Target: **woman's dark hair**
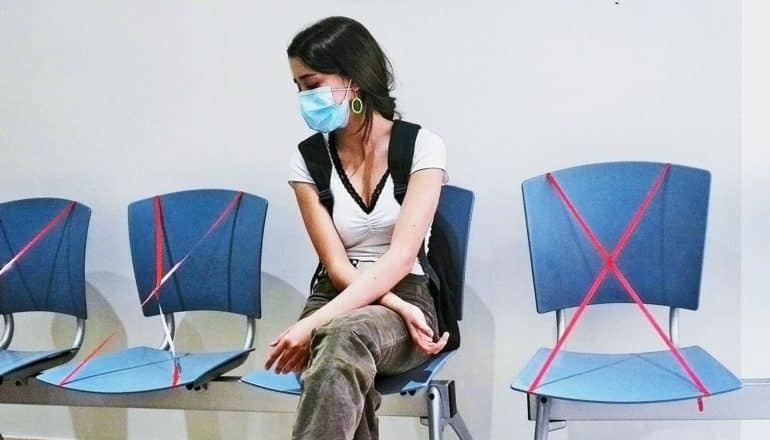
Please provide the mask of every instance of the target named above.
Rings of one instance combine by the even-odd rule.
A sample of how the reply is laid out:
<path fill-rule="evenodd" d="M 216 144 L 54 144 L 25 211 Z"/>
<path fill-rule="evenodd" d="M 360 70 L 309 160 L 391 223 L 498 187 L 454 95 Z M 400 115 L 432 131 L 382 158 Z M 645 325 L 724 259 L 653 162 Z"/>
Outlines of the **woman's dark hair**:
<path fill-rule="evenodd" d="M 390 95 L 393 84 L 392 65 L 371 33 L 360 23 L 348 17 L 328 17 L 315 23 L 298 33 L 293 39 L 287 49 L 287 56 L 297 58 L 310 68 L 318 72 L 328 74 L 338 74 L 350 79 L 359 87 L 358 96 L 364 104 L 364 121 L 363 125 L 364 139 L 368 139 L 371 132 L 374 110 L 391 121 L 397 116 L 395 98 Z"/>

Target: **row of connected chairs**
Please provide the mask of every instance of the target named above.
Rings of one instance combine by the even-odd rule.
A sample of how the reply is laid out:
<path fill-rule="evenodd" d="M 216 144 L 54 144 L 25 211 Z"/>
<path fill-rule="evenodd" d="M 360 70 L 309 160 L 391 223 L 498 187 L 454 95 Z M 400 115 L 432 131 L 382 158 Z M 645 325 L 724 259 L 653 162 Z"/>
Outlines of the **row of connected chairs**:
<path fill-rule="evenodd" d="M 256 319 L 261 317 L 260 291 L 262 242 L 268 202 L 259 196 L 227 190 L 190 190 L 162 195 L 131 203 L 128 208 L 129 239 L 133 268 L 143 314 L 148 317 L 161 315 L 164 332 L 163 344 L 159 348 L 140 346 L 102 355 L 93 351 L 80 362 L 70 362 L 82 344 L 86 318 L 85 281 L 85 252 L 90 210 L 82 204 L 62 199 L 25 199 L 0 204 L 0 263 L 8 266 L 0 278 L 0 310 L 6 323 L 0 351 L 0 380 L 20 381 L 35 375 L 36 380 L 69 390 L 100 394 L 121 394 L 155 392 L 180 387 L 198 389 L 244 363 L 253 349 Z M 222 352 L 189 353 L 173 351 L 174 314 L 187 311 L 217 311 L 237 314 L 245 317 L 245 341 L 240 349 Z M 13 314 L 28 311 L 56 312 L 74 316 L 79 321 L 75 341 L 69 349 L 31 352 L 7 349 L 13 336 Z M 446 185 L 442 191 L 430 245 L 450 249 L 451 265 L 458 273 L 464 274 L 473 197 L 471 191 Z M 377 378 L 376 386 L 381 393 L 408 395 L 427 387 L 452 353 L 446 352 L 438 355 L 423 365 L 401 375 Z M 279 375 L 269 371 L 259 370 L 240 379 L 242 383 L 287 394 L 300 394 L 301 388 L 297 374 Z M 446 424 L 451 425 L 462 438 L 471 438 L 462 419 L 454 410 L 451 415 L 432 414 L 431 438 L 439 438 Z M 462 300 L 461 285 L 455 294 Z"/>
<path fill-rule="evenodd" d="M 526 180 L 522 187 L 537 312 L 556 314 L 557 340 L 556 347 L 539 349 L 510 386 L 536 401 L 535 439 L 545 439 L 555 426 L 548 413 L 554 400 L 608 404 L 657 403 L 700 398 L 741 388 L 741 381 L 699 346 L 678 348 L 678 310 L 698 308 L 711 176 L 706 170 L 658 163 L 617 162 L 581 166 L 552 172 Z M 131 250 L 139 294 L 145 316 L 163 314 L 173 339 L 173 313 L 188 310 L 223 310 L 245 315 L 247 322 L 246 342 L 240 351 L 203 354 L 179 353 L 179 386 L 196 387 L 243 362 L 252 348 L 254 320 L 259 317 L 259 254 L 266 201 L 244 194 L 238 209 L 228 216 L 160 291 L 156 301 L 147 301 L 148 294 L 209 228 L 235 193 L 222 191 L 195 191 L 163 195 L 161 211 L 155 198 L 134 203 L 129 208 Z M 63 362 L 72 357 L 82 338 L 85 301 L 76 298 L 81 293 L 84 241 L 88 210 L 78 204 L 67 223 L 60 225 L 66 251 L 49 250 L 57 259 L 69 254 L 69 269 L 53 276 L 41 268 L 57 266 L 48 257 L 34 261 L 32 250 L 14 278 L 0 279 L 5 287 L 0 302 L 7 324 L 13 311 L 32 310 L 62 295 L 67 306 L 58 305 L 58 311 L 79 317 L 81 323 L 74 347 L 59 354 L 40 355 L 48 362 Z M 644 304 L 670 307 L 668 336 L 655 322 L 654 326 L 670 350 L 645 353 L 606 354 L 566 351 L 564 343 L 588 304 L 634 303 L 653 321 Z M 175 368 L 168 353 L 169 340 L 159 349 L 141 347 L 96 358 L 67 380 L 73 364 L 46 370 L 38 380 L 95 393 L 127 393 L 169 388 Z M 457 187 L 444 187 L 434 228 L 455 257 L 454 268 L 464 274 L 473 194 Z M 377 388 L 386 393 L 408 393 L 430 386 L 432 378 L 451 353 L 443 353 L 419 368 L 404 375 L 378 379 Z M 295 375 L 280 376 L 259 370 L 240 379 L 250 385 L 295 395 L 301 388 Z M 22 238 L 9 240 L 7 230 L 1 231 L 9 249 L 17 249 L 67 202 L 59 201 L 38 217 L 39 221 L 15 220 Z M 431 438 L 439 438 L 446 422 L 464 438 L 471 438 L 453 406 L 451 415 L 429 429 Z M 67 279 L 70 287 L 64 286 L 55 296 L 50 289 Z M 4 221 L 11 205 L 0 205 L 0 219 Z M 23 280 L 35 268 L 41 280 Z M 9 299 L 18 296 L 21 306 L 9 307 Z M 35 374 L 29 364 L 14 371 Z M 566 309 L 578 308 L 567 324 Z M 21 201 L 19 207 L 44 202 Z M 15 253 L 0 254 L 0 263 Z M 32 284 L 39 294 L 31 295 Z"/>

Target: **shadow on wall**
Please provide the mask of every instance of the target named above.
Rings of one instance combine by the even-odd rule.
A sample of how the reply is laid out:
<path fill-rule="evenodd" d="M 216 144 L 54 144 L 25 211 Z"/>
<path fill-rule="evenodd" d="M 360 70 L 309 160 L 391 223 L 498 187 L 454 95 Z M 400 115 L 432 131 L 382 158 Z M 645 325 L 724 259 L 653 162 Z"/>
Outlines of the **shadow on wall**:
<path fill-rule="evenodd" d="M 127 336 L 123 324 L 118 315 L 104 296 L 92 283 L 86 282 L 86 296 L 88 316 L 84 341 L 75 361 L 81 360 L 103 339 L 114 331 L 114 335 L 106 347 L 106 351 L 115 351 L 127 348 Z M 127 439 L 127 410 L 122 408 L 85 408 L 69 407 L 75 438 Z M 51 331 L 53 340 L 57 347 L 69 346 L 74 336 L 73 318 L 57 314 L 52 323 Z M 127 279 L 118 279 L 117 283 L 132 283 Z M 113 284 L 117 280 L 111 279 L 109 284 Z"/>
<path fill-rule="evenodd" d="M 494 318 L 491 311 L 472 287 L 465 286 L 464 318 L 461 323 L 462 341 L 456 359 L 450 360 L 450 369 L 441 376 L 454 378 L 456 382 L 458 408 L 474 438 L 490 438 L 490 431 L 492 412 L 492 403 L 491 396 L 493 395 L 496 336 Z"/>
<path fill-rule="evenodd" d="M 269 342 L 285 328 L 298 318 L 307 297 L 284 281 L 269 274 L 262 272 L 262 318 L 257 321 L 254 346 L 255 350 L 244 364 L 226 375 L 241 376 L 261 368 Z M 248 413 L 229 413 L 219 412 L 185 411 L 185 418 L 188 438 L 193 439 L 226 438 L 231 439 L 248 439 L 256 437 L 271 438 L 290 438 L 293 415 L 256 415 Z M 242 347 L 246 333 L 246 319 L 238 314 L 197 312 L 185 314 L 178 322 L 175 340 L 179 351 L 213 351 L 228 350 Z M 261 420 L 257 425 L 262 433 L 249 433 L 249 418 L 257 417 Z"/>

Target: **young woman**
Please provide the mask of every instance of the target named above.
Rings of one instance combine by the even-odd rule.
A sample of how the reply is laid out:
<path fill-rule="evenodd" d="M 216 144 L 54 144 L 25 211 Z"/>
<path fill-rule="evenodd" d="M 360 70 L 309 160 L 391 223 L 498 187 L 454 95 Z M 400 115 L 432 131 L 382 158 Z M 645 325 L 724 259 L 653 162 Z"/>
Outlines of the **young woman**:
<path fill-rule="evenodd" d="M 289 181 L 294 190 L 305 225 L 324 269 L 312 291 L 299 320 L 273 340 L 264 365 L 281 373 L 302 371 L 303 390 L 293 431 L 294 439 L 370 439 L 379 437 L 375 411 L 381 400 L 373 385 L 375 375 L 397 374 L 418 366 L 446 345 L 448 333 L 438 337 L 436 313 L 425 273 L 416 256 L 427 237 L 443 184 L 447 182 L 445 144 L 436 134 L 421 128 L 416 137 L 408 188 L 402 204 L 395 199 L 388 164 L 388 149 L 397 112 L 391 92 L 393 80 L 390 63 L 369 31 L 357 21 L 343 17 L 327 17 L 295 35 L 287 51 L 293 79 L 299 90 L 300 112 L 311 129 L 324 133 L 325 146 L 333 164 L 330 188 L 335 202 L 332 216 L 320 202 L 317 187 L 299 150 L 291 158 Z"/>

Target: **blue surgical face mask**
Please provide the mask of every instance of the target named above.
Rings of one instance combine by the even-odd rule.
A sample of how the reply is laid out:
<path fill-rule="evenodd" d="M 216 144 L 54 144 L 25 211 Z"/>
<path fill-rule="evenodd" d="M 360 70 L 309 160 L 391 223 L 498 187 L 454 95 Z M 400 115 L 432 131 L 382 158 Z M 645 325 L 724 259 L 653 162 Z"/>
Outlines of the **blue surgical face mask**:
<path fill-rule="evenodd" d="M 319 87 L 314 89 L 303 91 L 299 93 L 299 102 L 301 115 L 307 124 L 312 130 L 327 133 L 346 126 L 348 122 L 349 114 L 349 108 L 347 96 L 350 89 L 351 80 L 346 88 L 332 88 L 328 86 Z M 346 90 L 345 95 L 341 103 L 337 104 L 334 100 L 332 91 Z"/>

